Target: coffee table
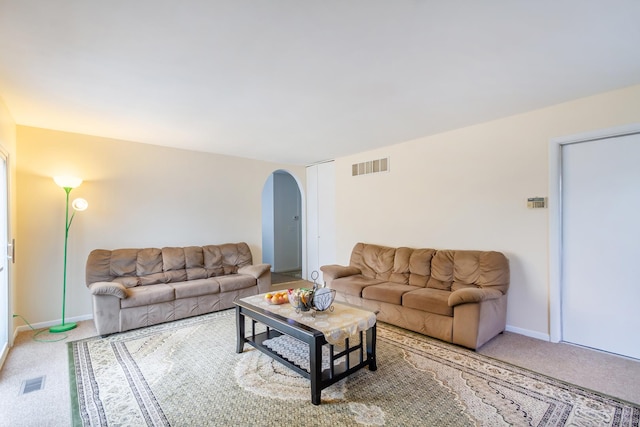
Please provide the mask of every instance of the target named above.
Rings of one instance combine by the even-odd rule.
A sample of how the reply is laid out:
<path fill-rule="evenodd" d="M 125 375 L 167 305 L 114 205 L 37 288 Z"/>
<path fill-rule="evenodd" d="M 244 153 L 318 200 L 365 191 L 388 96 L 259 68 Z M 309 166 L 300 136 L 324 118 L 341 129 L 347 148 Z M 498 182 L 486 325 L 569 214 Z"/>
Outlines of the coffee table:
<path fill-rule="evenodd" d="M 315 405 L 321 404 L 321 391 L 364 367 L 368 367 L 370 371 L 376 371 L 376 328 L 375 313 L 337 302 L 333 303 L 334 310 L 330 312 L 320 312 L 313 316 L 311 312 L 296 313 L 295 309 L 288 303 L 278 306 L 268 305 L 263 294 L 236 300 L 237 345 L 236 352 L 242 353 L 245 342 L 311 381 L 311 402 Z M 289 335 L 307 344 L 309 349 L 309 366 L 308 370 L 265 345 L 266 340 L 275 338 L 281 335 Z M 322 349 L 325 344 L 329 346 L 329 369 L 322 370 Z M 245 318 L 251 318 L 251 332 L 249 336 L 245 336 Z M 256 326 L 258 322 L 267 327 L 265 332 L 256 332 Z M 336 345 L 340 350 L 336 352 Z"/>

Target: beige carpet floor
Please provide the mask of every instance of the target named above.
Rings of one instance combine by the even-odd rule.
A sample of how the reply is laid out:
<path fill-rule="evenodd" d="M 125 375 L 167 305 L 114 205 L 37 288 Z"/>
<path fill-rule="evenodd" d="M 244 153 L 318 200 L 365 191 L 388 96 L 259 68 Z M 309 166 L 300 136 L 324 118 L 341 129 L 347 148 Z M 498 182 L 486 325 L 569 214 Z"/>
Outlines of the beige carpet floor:
<path fill-rule="evenodd" d="M 32 330 L 19 334 L 0 373 L 0 426 L 69 426 L 71 421 L 67 352 L 67 342 L 96 335 L 92 321 L 80 322 L 78 328 L 68 332 L 66 339 L 58 342 L 34 342 Z M 630 359 L 562 343 L 554 344 L 507 332 L 498 336 L 480 349 L 478 353 L 492 357 L 590 389 L 635 403 L 640 405 L 640 361 Z M 25 381 L 44 376 L 43 389 L 23 394 L 22 388 Z M 56 335 L 41 334 L 39 339 L 60 338 Z"/>

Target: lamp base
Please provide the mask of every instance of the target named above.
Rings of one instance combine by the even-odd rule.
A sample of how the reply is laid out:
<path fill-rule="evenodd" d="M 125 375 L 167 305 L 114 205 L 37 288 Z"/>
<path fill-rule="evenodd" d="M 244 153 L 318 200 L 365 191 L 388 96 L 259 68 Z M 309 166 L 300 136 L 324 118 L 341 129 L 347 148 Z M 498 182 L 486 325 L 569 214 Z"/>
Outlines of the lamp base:
<path fill-rule="evenodd" d="M 50 327 L 49 330 L 50 333 L 59 333 L 68 331 L 77 327 L 77 323 L 70 322 L 72 323 L 66 323 L 59 325 Z"/>

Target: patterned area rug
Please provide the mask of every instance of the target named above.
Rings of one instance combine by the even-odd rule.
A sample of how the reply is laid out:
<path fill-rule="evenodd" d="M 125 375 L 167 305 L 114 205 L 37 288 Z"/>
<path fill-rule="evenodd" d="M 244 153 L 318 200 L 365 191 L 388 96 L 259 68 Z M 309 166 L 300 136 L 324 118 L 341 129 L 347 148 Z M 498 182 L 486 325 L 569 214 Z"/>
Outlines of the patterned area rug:
<path fill-rule="evenodd" d="M 384 324 L 378 325 L 377 371 L 362 370 L 323 391 L 321 406 L 311 405 L 309 381 L 246 345 L 243 354 L 235 354 L 235 311 L 229 310 L 101 338 L 97 337 L 69 343 L 70 376 L 74 425 L 93 426 L 268 426 L 280 425 L 347 426 L 367 425 L 414 426 L 529 426 L 639 426 L 640 407 L 582 389 L 433 339 Z M 270 345 L 303 361 L 305 352 L 304 344 L 286 337 L 271 339 Z"/>

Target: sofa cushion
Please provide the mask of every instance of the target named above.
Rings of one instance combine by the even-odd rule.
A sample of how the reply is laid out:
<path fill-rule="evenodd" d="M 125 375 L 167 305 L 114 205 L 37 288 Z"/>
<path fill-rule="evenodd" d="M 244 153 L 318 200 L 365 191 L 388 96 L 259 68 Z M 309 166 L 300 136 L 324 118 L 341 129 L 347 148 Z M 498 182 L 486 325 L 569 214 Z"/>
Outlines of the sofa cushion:
<path fill-rule="evenodd" d="M 390 282 L 387 282 L 375 285 L 368 286 L 362 290 L 362 298 L 399 305 L 401 304 L 403 294 L 420 288 L 418 287 Z"/>
<path fill-rule="evenodd" d="M 392 282 L 405 285 L 409 284 L 410 268 L 409 263 L 411 255 L 413 251 L 412 249 L 405 247 L 401 247 L 396 249 L 394 256 L 393 269 L 389 277 L 389 281 Z"/>
<path fill-rule="evenodd" d="M 150 285 L 160 283 L 166 283 L 168 279 L 167 278 L 164 272 L 160 272 L 158 273 L 151 274 L 144 276 L 142 276 L 138 278 L 140 286 L 141 285 Z"/>
<path fill-rule="evenodd" d="M 388 281 L 393 271 L 394 264 L 394 260 L 396 249 L 388 247 L 359 243 L 355 245 L 351 255 L 350 265 L 360 269 L 362 275 L 367 278 L 376 279 L 383 281 Z"/>
<path fill-rule="evenodd" d="M 132 276 L 125 276 L 121 277 L 117 277 L 113 279 L 114 280 L 112 281 L 120 284 L 127 288 L 129 288 L 137 286 L 141 283 L 138 277 Z"/>
<path fill-rule="evenodd" d="M 187 280 L 191 280 L 204 279 L 210 276 L 207 271 L 204 267 L 204 255 L 202 247 L 192 246 L 184 248 L 185 262 L 186 271 L 187 275 Z"/>
<path fill-rule="evenodd" d="M 114 277 L 110 274 L 111 250 L 96 249 L 91 252 L 87 261 L 85 279 L 87 286 L 94 282 L 107 281 L 111 281 Z"/>
<path fill-rule="evenodd" d="M 196 268 L 204 268 L 204 256 L 202 247 L 194 246 L 190 246 L 188 247 L 184 247 L 185 263 L 187 269 Z"/>
<path fill-rule="evenodd" d="M 219 283 L 221 292 L 226 292 L 249 288 L 256 285 L 256 280 L 253 276 L 241 274 L 232 274 L 216 277 L 215 280 Z"/>
<path fill-rule="evenodd" d="M 453 316 L 453 307 L 448 306 L 448 299 L 451 292 L 443 290 L 430 288 L 422 288 L 405 293 L 402 297 L 402 305 L 406 307 L 451 317 Z"/>
<path fill-rule="evenodd" d="M 154 284 L 156 285 L 144 286 L 139 286 L 127 289 L 127 298 L 120 301 L 121 308 L 127 308 L 172 301 L 175 299 L 175 293 L 173 287 L 166 284 Z"/>
<path fill-rule="evenodd" d="M 230 243 L 219 245 L 222 256 L 222 264 L 226 266 L 232 266 L 234 271 L 241 267 L 252 264 L 252 255 L 249 246 L 245 243 L 238 243 L 236 244 Z"/>
<path fill-rule="evenodd" d="M 165 271 L 179 270 L 183 270 L 186 268 L 185 253 L 184 248 L 180 247 L 165 247 L 160 251 L 162 251 L 163 269 Z"/>
<path fill-rule="evenodd" d="M 509 278 L 509 268 L 508 261 L 502 253 L 492 251 L 452 250 L 442 250 L 436 252 L 431 265 L 432 275 L 426 287 L 448 290 L 455 290 L 470 287 L 491 287 L 504 293 L 508 290 Z"/>
<path fill-rule="evenodd" d="M 204 279 L 208 277 L 210 277 L 209 276 L 206 269 L 201 267 L 199 268 L 187 268 L 186 271 L 187 276 L 187 280 L 191 280 Z"/>
<path fill-rule="evenodd" d="M 203 253 L 204 267 L 207 272 L 207 277 L 220 276 L 224 274 L 224 270 L 222 264 L 222 253 L 219 246 L 214 245 L 202 246 Z"/>
<path fill-rule="evenodd" d="M 220 283 L 214 278 L 210 278 L 206 279 L 200 279 L 168 284 L 174 289 L 176 299 L 194 297 L 203 295 L 220 293 Z"/>
<path fill-rule="evenodd" d="M 148 248 L 144 249 L 140 249 L 137 254 L 136 265 L 136 276 L 142 276 L 157 273 L 161 273 L 163 270 L 163 262 L 161 250 L 156 248 Z"/>
<path fill-rule="evenodd" d="M 166 283 L 175 282 L 179 282 L 186 281 L 187 279 L 187 271 L 183 269 L 179 269 L 177 270 L 165 271 L 164 274 L 166 279 Z"/>
<path fill-rule="evenodd" d="M 228 275 L 235 274 L 238 272 L 238 268 L 236 265 L 224 264 L 223 265 L 223 269 L 224 275 Z"/>
<path fill-rule="evenodd" d="M 119 249 L 111 251 L 110 262 L 110 275 L 115 277 L 122 276 L 134 276 L 136 272 L 137 255 L 138 249 Z"/>
<path fill-rule="evenodd" d="M 436 251 L 433 249 L 416 249 L 411 252 L 409 263 L 409 280 L 408 284 L 413 286 L 426 287 L 431 275 L 431 262 Z"/>
<path fill-rule="evenodd" d="M 483 288 L 491 287 L 502 292 L 503 294 L 507 292 L 509 285 L 510 277 L 509 262 L 505 255 L 499 252 L 494 251 L 474 252 L 473 257 L 477 259 L 477 264 L 479 272 L 474 283 Z M 456 281 L 457 283 L 464 273 L 456 268 Z"/>
<path fill-rule="evenodd" d="M 343 277 L 335 279 L 331 282 L 330 287 L 338 292 L 350 295 L 361 297 L 363 289 L 369 286 L 377 285 L 385 282 L 382 280 L 365 277 L 362 275 L 354 275 L 352 276 Z"/>
<path fill-rule="evenodd" d="M 446 290 L 450 290 L 453 282 L 453 277 L 454 251 L 450 250 L 441 250 L 436 252 L 431 261 L 431 275 L 427 283 L 427 288 Z"/>

